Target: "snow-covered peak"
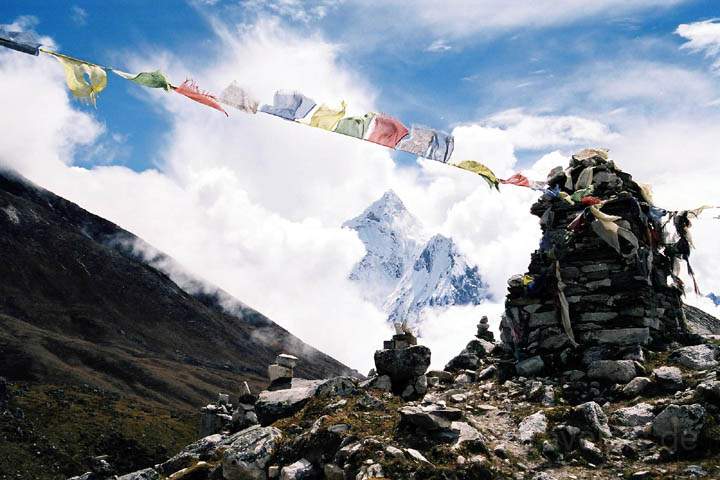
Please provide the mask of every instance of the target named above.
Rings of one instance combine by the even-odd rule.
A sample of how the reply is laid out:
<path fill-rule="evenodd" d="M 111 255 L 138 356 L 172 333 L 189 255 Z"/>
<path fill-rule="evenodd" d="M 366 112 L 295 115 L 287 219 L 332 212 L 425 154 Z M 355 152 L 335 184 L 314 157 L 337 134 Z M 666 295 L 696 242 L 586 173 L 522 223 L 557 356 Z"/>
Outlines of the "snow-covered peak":
<path fill-rule="evenodd" d="M 379 230 L 386 232 L 393 231 L 399 234 L 412 238 L 413 240 L 422 241 L 423 237 L 423 229 L 418 219 L 409 212 L 402 201 L 392 189 L 384 193 L 382 197 L 374 202 L 360 215 L 344 223 L 343 227 L 350 228 L 356 230 L 367 228 Z"/>
<path fill-rule="evenodd" d="M 400 198 L 391 190 L 372 204 L 360 215 L 346 222 L 343 226 L 355 230 L 366 247 L 366 254 L 353 270 L 350 277 L 358 283 L 364 297 L 387 312 L 391 321 L 406 320 L 412 324 L 420 321 L 424 309 L 439 306 L 477 304 L 487 297 L 487 292 L 476 267 L 470 267 L 452 239 L 438 234 L 428 240 L 421 223 L 407 209 Z"/>

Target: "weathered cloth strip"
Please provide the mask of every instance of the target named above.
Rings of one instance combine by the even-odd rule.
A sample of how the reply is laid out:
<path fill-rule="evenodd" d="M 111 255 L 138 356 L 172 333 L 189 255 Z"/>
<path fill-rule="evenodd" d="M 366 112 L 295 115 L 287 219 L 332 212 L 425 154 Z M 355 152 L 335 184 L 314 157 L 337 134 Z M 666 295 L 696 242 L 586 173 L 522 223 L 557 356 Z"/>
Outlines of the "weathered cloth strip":
<path fill-rule="evenodd" d="M 7 31 L 7 29 L 0 27 L 0 45 L 10 49 L 36 56 L 39 55 L 39 50 L 40 44 L 35 39 L 33 35 L 28 32 Z"/>
<path fill-rule="evenodd" d="M 385 114 L 379 114 L 375 116 L 371 130 L 367 140 L 387 147 L 394 148 L 398 144 L 400 140 L 408 134 L 408 129 L 399 121 Z"/>
<path fill-rule="evenodd" d="M 162 72 L 158 70 L 151 72 L 143 72 L 136 74 L 129 73 L 118 70 L 112 69 L 114 73 L 123 78 L 143 86 L 150 88 L 161 88 L 165 90 L 170 90 L 170 83 L 166 76 Z"/>
<path fill-rule="evenodd" d="M 395 148 L 398 150 L 413 154 L 422 157 L 428 157 L 432 145 L 434 144 L 437 133 L 435 130 L 425 127 L 413 125 L 410 130 L 410 134 L 400 141 Z"/>
<path fill-rule="evenodd" d="M 520 173 L 516 173 L 507 179 L 503 180 L 504 179 L 498 179 L 499 182 L 503 184 L 509 184 L 518 186 L 529 187 L 531 186 L 530 180 L 526 177 Z"/>
<path fill-rule="evenodd" d="M 96 65 L 94 65 L 51 52 L 46 52 L 58 60 L 63 66 L 65 72 L 66 82 L 68 87 L 74 96 L 82 101 L 95 105 L 97 96 L 107 85 L 107 74 L 103 68 Z"/>
<path fill-rule="evenodd" d="M 569 305 L 564 292 L 566 286 L 562 280 L 559 261 L 556 261 L 555 266 L 555 271 L 557 282 L 558 296 L 558 300 L 560 307 L 561 318 L 563 327 L 566 334 L 574 346 L 577 346 L 572 328 L 569 311 Z"/>
<path fill-rule="evenodd" d="M 234 81 L 222 91 L 218 99 L 220 102 L 233 107 L 244 112 L 253 114 L 257 113 L 259 102 L 247 91 Z"/>
<path fill-rule="evenodd" d="M 274 94 L 273 105 L 263 105 L 260 110 L 266 113 L 290 120 L 296 120 L 301 119 L 308 115 L 311 110 L 315 107 L 316 103 L 311 99 L 297 92 L 278 91 Z"/>
<path fill-rule="evenodd" d="M 222 107 L 214 96 L 206 92 L 202 92 L 193 80 L 188 79 L 175 89 L 175 92 L 185 96 L 197 102 L 208 106 L 222 112 L 227 116 L 228 116 L 227 112 Z"/>
<path fill-rule="evenodd" d="M 594 232 L 603 240 L 607 243 L 621 255 L 626 256 L 634 256 L 637 252 L 639 245 L 637 238 L 632 231 L 617 224 L 623 217 L 606 214 L 600 211 L 597 205 L 589 206 L 591 212 L 596 219 L 591 225 Z M 627 255 L 623 254 L 619 242 L 619 237 L 623 237 L 633 246 L 633 250 Z"/>
<path fill-rule="evenodd" d="M 335 109 L 322 105 L 315 111 L 310 120 L 310 126 L 331 131 L 335 129 L 341 119 L 345 116 L 346 106 L 346 102 L 342 101 L 340 109 Z"/>
<path fill-rule="evenodd" d="M 489 168 L 482 164 L 478 162 L 470 160 L 467 160 L 453 165 L 459 168 L 473 172 L 479 175 L 488 183 L 490 187 L 499 190 L 499 181 L 493 172 Z"/>
<path fill-rule="evenodd" d="M 454 138 L 453 136 L 443 132 L 436 132 L 435 136 L 428 155 L 430 159 L 444 163 L 448 162 L 454 149 Z"/>
<path fill-rule="evenodd" d="M 339 121 L 334 131 L 338 133 L 361 139 L 364 139 L 368 133 L 370 125 L 375 115 L 374 113 L 369 113 L 361 117 L 345 117 Z"/>

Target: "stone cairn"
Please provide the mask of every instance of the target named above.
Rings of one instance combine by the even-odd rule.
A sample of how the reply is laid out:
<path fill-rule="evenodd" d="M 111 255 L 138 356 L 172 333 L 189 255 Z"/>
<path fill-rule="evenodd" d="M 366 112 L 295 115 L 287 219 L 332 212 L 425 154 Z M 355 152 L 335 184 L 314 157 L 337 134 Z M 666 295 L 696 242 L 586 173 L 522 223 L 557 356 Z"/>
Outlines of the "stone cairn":
<path fill-rule="evenodd" d="M 668 284 L 668 277 L 672 272 L 672 259 L 661 251 L 663 230 L 658 209 L 654 207 L 647 188 L 638 184 L 611 161 L 604 150 L 588 149 L 575 154 L 566 170 L 558 167 L 549 173 L 547 193 L 531 207 L 531 213 L 539 217 L 543 234 L 540 248 L 532 254 L 528 273 L 510 278 L 505 312 L 501 322 L 501 339 L 507 366 L 521 376 L 530 376 L 591 366 L 593 362 L 611 360 L 643 360 L 641 345 L 661 350 L 674 341 L 682 341 L 688 337 L 681 300 L 682 290 Z"/>
<path fill-rule="evenodd" d="M 241 430 L 253 425 L 259 424 L 254 408 L 256 397 L 252 394 L 247 382 L 243 382 L 240 386 L 237 406 L 233 405 L 230 400 L 230 395 L 225 393 L 219 393 L 217 402 L 213 403 L 201 408 L 200 423 L 200 434 L 201 438 L 227 430 L 233 432 Z"/>
<path fill-rule="evenodd" d="M 396 333 L 391 340 L 384 342 L 384 349 L 375 351 L 374 358 L 377 376 L 371 381 L 372 387 L 392 392 L 408 400 L 420 398 L 427 392 L 427 378 L 425 374 L 430 364 L 431 352 L 426 346 L 418 345 L 415 335 L 404 324 L 396 327 Z"/>
<path fill-rule="evenodd" d="M 293 369 L 297 364 L 299 359 L 295 356 L 283 353 L 277 356 L 275 362 L 268 367 L 268 375 L 270 382 L 269 390 L 277 390 L 290 388 L 292 383 L 293 375 Z"/>

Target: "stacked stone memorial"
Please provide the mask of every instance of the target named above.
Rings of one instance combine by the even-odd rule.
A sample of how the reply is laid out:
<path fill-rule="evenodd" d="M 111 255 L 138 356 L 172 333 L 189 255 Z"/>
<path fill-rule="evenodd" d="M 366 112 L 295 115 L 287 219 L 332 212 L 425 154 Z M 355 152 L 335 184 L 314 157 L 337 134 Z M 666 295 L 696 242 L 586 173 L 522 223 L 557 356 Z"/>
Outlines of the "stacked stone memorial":
<path fill-rule="evenodd" d="M 270 365 L 268 368 L 268 376 L 271 383 L 269 389 L 269 390 L 289 388 L 291 385 L 293 377 L 293 369 L 297 364 L 298 358 L 292 355 L 286 354 L 281 354 L 276 357 L 275 363 Z"/>
<path fill-rule="evenodd" d="M 531 213 L 539 217 L 543 234 L 540 248 L 533 253 L 527 273 L 510 278 L 505 312 L 501 324 L 502 346 L 508 356 L 515 356 L 517 374 L 526 376 L 573 369 L 580 365 L 587 368 L 594 362 L 605 360 L 642 360 L 641 345 L 661 349 L 670 343 L 687 337 L 680 289 L 668 283 L 673 261 L 662 252 L 662 230 L 660 210 L 654 207 L 647 188 L 638 184 L 611 161 L 604 150 L 587 149 L 573 155 L 569 168 L 563 170 L 559 167 L 550 172 L 547 193 L 531 207 Z"/>
<path fill-rule="evenodd" d="M 417 344 L 417 338 L 403 326 L 397 326 L 397 332 L 390 341 L 384 341 L 384 349 L 375 352 L 374 359 L 378 376 L 371 381 L 374 387 L 386 390 L 390 390 L 406 399 L 420 398 L 427 392 L 427 378 L 425 374 L 430 364 L 431 352 L 427 347 Z"/>

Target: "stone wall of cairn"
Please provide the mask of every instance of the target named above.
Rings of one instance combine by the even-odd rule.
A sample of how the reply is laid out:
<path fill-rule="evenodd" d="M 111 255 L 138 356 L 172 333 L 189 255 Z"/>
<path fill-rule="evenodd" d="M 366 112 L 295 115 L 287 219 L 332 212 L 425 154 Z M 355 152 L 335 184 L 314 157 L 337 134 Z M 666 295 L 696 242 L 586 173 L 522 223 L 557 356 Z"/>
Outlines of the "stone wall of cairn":
<path fill-rule="evenodd" d="M 609 160 L 606 151 L 592 149 L 574 154 L 568 169 L 557 168 L 550 172 L 549 187 L 554 193 L 543 195 L 531 208 L 531 213 L 539 217 L 543 235 L 540 247 L 532 255 L 527 274 L 510 278 L 504 316 L 501 323 L 501 342 L 507 357 L 514 360 L 517 374 L 527 375 L 578 368 L 599 359 L 635 359 L 643 354 L 639 346 L 661 349 L 670 342 L 680 340 L 687 334 L 679 289 L 667 283 L 672 261 L 661 252 L 662 226 L 646 190 Z M 598 201 L 605 202 L 597 206 L 602 213 L 622 217 L 611 222 L 601 222 L 588 205 Z M 611 239 L 614 235 L 601 227 L 618 228 L 621 233 L 614 248 L 600 236 Z M 567 316 L 563 322 L 563 305 L 567 306 Z"/>

